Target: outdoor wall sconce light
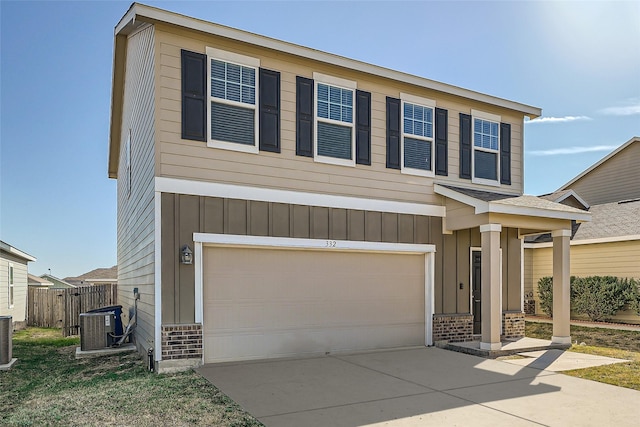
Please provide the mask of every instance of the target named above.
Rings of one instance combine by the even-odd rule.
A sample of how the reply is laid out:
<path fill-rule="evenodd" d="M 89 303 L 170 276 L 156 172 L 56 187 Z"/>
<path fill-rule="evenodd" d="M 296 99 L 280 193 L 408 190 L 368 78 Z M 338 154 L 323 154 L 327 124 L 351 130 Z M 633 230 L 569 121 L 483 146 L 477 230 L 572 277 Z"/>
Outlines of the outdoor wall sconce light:
<path fill-rule="evenodd" d="M 191 265 L 193 262 L 193 253 L 189 246 L 185 244 L 181 249 L 180 253 L 180 257 L 181 263 L 187 265 Z"/>

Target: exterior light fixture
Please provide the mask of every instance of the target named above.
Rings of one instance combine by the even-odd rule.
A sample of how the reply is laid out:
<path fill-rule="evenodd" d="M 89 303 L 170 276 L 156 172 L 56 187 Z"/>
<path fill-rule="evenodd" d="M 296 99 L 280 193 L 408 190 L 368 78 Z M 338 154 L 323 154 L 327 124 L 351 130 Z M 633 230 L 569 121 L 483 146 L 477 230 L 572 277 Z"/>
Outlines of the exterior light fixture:
<path fill-rule="evenodd" d="M 187 265 L 191 265 L 193 262 L 193 253 L 189 246 L 185 244 L 181 249 L 180 254 L 180 259 L 181 263 Z"/>

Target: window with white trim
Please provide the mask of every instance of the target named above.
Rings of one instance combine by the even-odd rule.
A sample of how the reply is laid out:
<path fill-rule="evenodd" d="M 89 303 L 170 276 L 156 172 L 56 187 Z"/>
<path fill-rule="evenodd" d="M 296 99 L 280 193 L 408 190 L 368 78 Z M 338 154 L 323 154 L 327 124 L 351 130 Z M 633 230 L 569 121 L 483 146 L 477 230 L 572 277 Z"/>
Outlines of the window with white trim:
<path fill-rule="evenodd" d="M 129 129 L 128 136 L 125 145 L 125 155 L 126 177 L 127 194 L 129 197 L 131 193 L 132 183 L 132 179 L 131 156 L 131 129 Z"/>
<path fill-rule="evenodd" d="M 13 264 L 9 263 L 8 274 L 8 307 L 13 309 L 14 305 L 14 268 Z"/>
<path fill-rule="evenodd" d="M 258 153 L 258 71 L 260 63 L 257 59 L 234 53 L 207 47 L 208 77 L 208 145 L 214 147 L 254 153 Z"/>
<path fill-rule="evenodd" d="M 499 185 L 499 170 L 500 155 L 499 150 L 500 136 L 500 117 L 491 114 L 472 111 L 472 144 L 473 150 L 472 157 L 473 177 L 472 181 L 483 184 L 495 185 Z"/>
<path fill-rule="evenodd" d="M 435 103 L 434 101 L 405 94 L 401 94 L 402 106 L 401 110 L 402 118 L 402 133 L 401 156 L 402 159 L 401 170 L 404 173 L 426 176 L 434 176 L 434 166 L 434 149 Z"/>
<path fill-rule="evenodd" d="M 350 81 L 314 73 L 315 89 L 315 129 L 314 140 L 315 154 L 314 159 L 321 162 L 351 166 L 355 166 L 355 129 L 354 116 L 356 83 Z"/>

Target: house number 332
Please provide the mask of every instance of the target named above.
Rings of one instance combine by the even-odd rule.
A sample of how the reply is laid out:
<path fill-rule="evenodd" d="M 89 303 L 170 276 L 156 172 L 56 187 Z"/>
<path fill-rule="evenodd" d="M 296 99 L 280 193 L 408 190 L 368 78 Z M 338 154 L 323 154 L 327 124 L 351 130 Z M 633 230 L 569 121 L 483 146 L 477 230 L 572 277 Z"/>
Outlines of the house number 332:
<path fill-rule="evenodd" d="M 326 247 L 335 247 L 337 246 L 337 242 L 333 240 L 327 240 L 326 243 Z"/>

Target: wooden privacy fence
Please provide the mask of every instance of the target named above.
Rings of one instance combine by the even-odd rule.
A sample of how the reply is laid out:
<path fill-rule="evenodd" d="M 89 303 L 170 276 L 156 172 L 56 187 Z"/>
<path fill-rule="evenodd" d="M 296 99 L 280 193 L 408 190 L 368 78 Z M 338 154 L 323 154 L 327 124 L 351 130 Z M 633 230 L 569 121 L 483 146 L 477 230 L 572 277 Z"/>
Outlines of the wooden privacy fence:
<path fill-rule="evenodd" d="M 61 328 L 63 336 L 79 335 L 79 315 L 93 309 L 117 304 L 117 284 L 103 284 L 66 289 L 53 289 L 28 287 L 27 325 L 32 326 Z"/>

